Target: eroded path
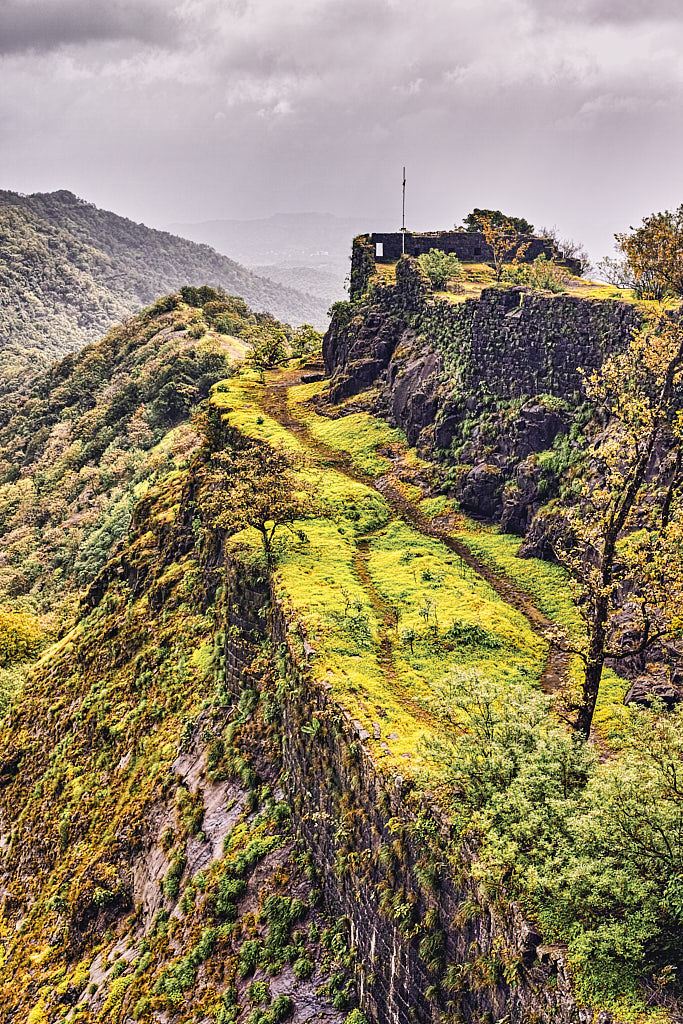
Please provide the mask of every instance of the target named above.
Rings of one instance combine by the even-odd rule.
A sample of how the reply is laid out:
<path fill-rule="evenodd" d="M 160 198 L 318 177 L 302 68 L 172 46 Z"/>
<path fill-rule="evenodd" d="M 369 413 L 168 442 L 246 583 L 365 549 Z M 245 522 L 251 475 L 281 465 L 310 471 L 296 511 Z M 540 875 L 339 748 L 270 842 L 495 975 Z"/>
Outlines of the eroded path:
<path fill-rule="evenodd" d="M 267 381 L 258 394 L 258 402 L 262 410 L 295 436 L 315 457 L 350 478 L 378 491 L 398 517 L 423 535 L 437 540 L 460 558 L 462 562 L 488 583 L 501 598 L 524 615 L 534 632 L 548 642 L 548 633 L 554 629 L 554 624 L 535 605 L 530 595 L 508 578 L 500 574 L 474 555 L 467 546 L 431 520 L 405 496 L 393 482 L 390 474 L 376 478 L 358 469 L 349 454 L 330 446 L 313 436 L 306 423 L 296 417 L 288 402 L 289 389 L 302 383 L 302 371 L 291 370 Z M 567 683 L 571 655 L 551 641 L 548 656 L 541 679 L 541 687 L 545 693 L 561 692 Z M 393 649 L 387 617 L 391 612 L 387 608 L 376 608 L 384 628 L 380 627 L 379 661 L 386 675 L 396 677 Z M 383 601 L 371 581 L 364 558 L 361 539 L 355 569 L 373 604 Z"/>

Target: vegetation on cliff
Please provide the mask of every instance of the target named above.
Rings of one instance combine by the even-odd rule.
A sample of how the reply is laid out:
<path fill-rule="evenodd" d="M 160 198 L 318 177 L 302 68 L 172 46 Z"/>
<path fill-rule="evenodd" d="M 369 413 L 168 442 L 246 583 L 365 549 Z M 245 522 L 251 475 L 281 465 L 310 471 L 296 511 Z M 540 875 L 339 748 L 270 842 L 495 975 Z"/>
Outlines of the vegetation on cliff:
<path fill-rule="evenodd" d="M 357 998 L 344 923 L 332 924 L 322 909 L 314 864 L 295 843 L 279 781 L 278 678 L 244 626 L 245 669 L 253 658 L 258 687 L 236 703 L 227 687 L 225 644 L 230 608 L 223 591 L 229 580 L 222 547 L 225 530 L 206 531 L 212 508 L 203 470 L 210 450 L 208 438 L 188 422 L 192 408 L 248 345 L 216 329 L 220 317 L 230 315 L 235 333 L 261 336 L 273 323 L 251 314 L 240 300 L 223 299 L 210 289 L 168 297 L 39 381 L 10 426 L 30 443 L 15 459 L 5 487 L 24 479 L 42 500 L 40 516 L 24 511 L 27 522 L 43 519 L 43 530 L 24 536 L 25 550 L 42 564 L 33 581 L 11 577 L 25 605 L 38 607 L 49 624 L 51 608 L 60 606 L 63 636 L 35 662 L 23 687 L 15 689 L 1 727 L 0 813 L 3 835 L 0 999 L 3 1017 L 35 1021 L 151 1019 L 164 1012 L 178 1021 L 195 1020 L 199 1013 L 224 1024 L 240 1019 L 276 1024 L 293 1015 L 296 1000 L 340 1024 Z M 78 552 L 96 544 L 98 555 L 85 570 L 76 558 L 54 561 L 55 537 L 83 493 L 82 471 L 101 510 L 127 494 L 129 507 L 119 536 L 103 530 L 96 513 L 79 516 Z M 0 643 L 6 661 L 37 657 L 43 644 L 37 619 L 9 612 L 0 618 Z M 93 448 L 84 456 L 77 439 L 89 423 Z M 263 593 L 263 569 L 256 560 L 250 585 Z M 72 619 L 75 595 L 90 583 L 83 605 Z M 118 471 L 98 480 L 112 463 Z M 10 586 L 6 603 L 18 604 Z"/>
<path fill-rule="evenodd" d="M 419 1013 L 461 1013 L 525 995 L 542 1016 L 557 1007 L 541 942 L 566 950 L 578 1002 L 630 1020 L 680 996 L 674 969 L 681 958 L 682 868 L 679 716 L 622 707 L 625 683 L 612 675 L 601 694 L 594 745 L 572 734 L 565 716 L 576 685 L 575 666 L 562 658 L 556 634 L 581 629 L 567 577 L 557 566 L 514 558 L 510 539 L 469 520 L 449 496 L 436 494 L 437 468 L 408 447 L 405 435 L 365 409 L 330 404 L 329 385 L 288 371 L 234 365 L 260 344 L 299 346 L 289 330 L 212 289 L 190 288 L 163 300 L 45 375 L 2 427 L 4 584 L 8 658 L 36 658 L 25 685 L 14 689 L 0 727 L 2 1005 L 9 1019 L 105 1021 L 196 1020 L 277 1024 L 302 1008 L 340 1023 L 359 998 L 355 977 L 374 992 L 373 972 L 354 956 L 344 912 L 333 925 L 323 911 L 322 890 L 354 895 L 344 911 L 353 917 L 359 896 L 420 971 Z M 524 947 L 505 937 L 513 907 L 520 907 L 540 933 Z M 34 614 L 60 635 L 47 650 Z M 367 958 L 371 935 L 355 936 Z M 299 831 L 307 836 L 308 853 L 295 844 Z"/>

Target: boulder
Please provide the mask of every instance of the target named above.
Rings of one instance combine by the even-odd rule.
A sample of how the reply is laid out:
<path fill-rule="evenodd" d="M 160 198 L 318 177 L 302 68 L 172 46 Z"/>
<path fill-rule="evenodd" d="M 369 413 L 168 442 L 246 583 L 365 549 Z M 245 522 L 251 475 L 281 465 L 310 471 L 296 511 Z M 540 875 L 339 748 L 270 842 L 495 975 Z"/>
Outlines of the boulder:
<path fill-rule="evenodd" d="M 657 672 L 644 674 L 634 679 L 624 699 L 624 705 L 630 705 L 649 706 L 654 698 L 661 699 L 669 711 L 683 699 L 683 689 L 674 681 L 679 678 L 676 669 L 670 674 L 662 667 Z"/>

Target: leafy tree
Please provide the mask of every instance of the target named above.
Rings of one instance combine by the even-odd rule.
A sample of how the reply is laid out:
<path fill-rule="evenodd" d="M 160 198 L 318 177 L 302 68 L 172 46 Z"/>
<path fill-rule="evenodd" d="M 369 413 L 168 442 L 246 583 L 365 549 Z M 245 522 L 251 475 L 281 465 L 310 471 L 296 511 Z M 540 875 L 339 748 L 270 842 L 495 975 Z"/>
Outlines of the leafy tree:
<path fill-rule="evenodd" d="M 491 252 L 490 261 L 496 281 L 500 281 L 505 267 L 517 265 L 523 261 L 530 243 L 521 238 L 516 230 L 512 221 L 508 220 L 498 221 L 482 214 L 479 221 L 481 225 L 480 229 Z"/>
<path fill-rule="evenodd" d="M 418 256 L 418 261 L 435 289 L 444 290 L 449 280 L 454 280 L 457 284 L 462 276 L 462 265 L 455 254 L 445 252 L 432 247 L 429 252 Z"/>
<path fill-rule="evenodd" d="M 298 471 L 301 467 L 293 455 L 280 448 L 254 444 L 243 448 L 231 448 L 217 455 L 213 476 L 213 492 L 210 498 L 213 526 L 236 532 L 251 526 L 260 532 L 266 557 L 270 562 L 274 536 L 279 529 L 286 528 L 301 540 L 305 540 L 305 534 L 293 525 L 298 521 L 326 514 L 316 497 L 313 485 Z"/>
<path fill-rule="evenodd" d="M 288 361 L 288 355 L 286 345 L 286 336 L 283 331 L 253 328 L 248 339 L 253 348 L 246 360 L 259 372 L 263 381 L 265 372 Z"/>
<path fill-rule="evenodd" d="M 309 355 L 317 355 L 321 352 L 322 335 L 311 324 L 303 324 L 293 330 L 291 344 L 292 354 L 295 358 L 299 358 Z"/>
<path fill-rule="evenodd" d="M 462 220 L 467 231 L 481 232 L 485 223 L 498 228 L 503 228 L 507 231 L 511 230 L 517 234 L 534 235 L 534 226 L 526 219 L 507 215 L 498 210 L 476 208 Z"/>
<path fill-rule="evenodd" d="M 225 292 L 221 289 L 216 289 L 207 285 L 198 287 L 190 286 L 184 286 L 180 288 L 180 294 L 184 302 L 193 307 L 201 307 L 208 303 L 214 303 L 219 302 L 225 298 Z"/>
<path fill-rule="evenodd" d="M 608 426 L 600 442 L 591 449 L 588 473 L 579 478 L 568 527 L 556 547 L 557 558 L 569 569 L 578 586 L 579 605 L 585 621 L 585 643 L 576 650 L 584 664 L 582 695 L 576 728 L 588 738 L 605 661 L 642 653 L 656 643 L 675 636 L 683 613 L 683 503 L 681 494 L 683 455 L 683 420 L 681 414 L 681 387 L 683 383 L 683 327 L 678 321 L 659 315 L 634 337 L 626 351 L 612 356 L 587 382 L 587 396 L 597 405 Z"/>
<path fill-rule="evenodd" d="M 477 874 L 496 898 L 521 899 L 537 920 L 547 942 L 566 942 L 581 999 L 615 999 L 627 992 L 637 995 L 644 980 L 661 995 L 683 954 L 683 934 L 680 927 L 683 908 L 683 707 L 667 717 L 659 709 L 634 711 L 633 727 L 624 739 L 619 754 L 603 765 L 582 738 L 568 733 L 549 715 L 550 699 L 523 687 L 513 687 L 504 694 L 479 672 L 459 670 L 449 678 L 431 706 L 440 728 L 421 742 L 422 751 L 450 803 L 457 824 L 469 842 L 478 844 Z"/>
<path fill-rule="evenodd" d="M 636 284 L 645 297 L 660 299 L 668 292 L 683 297 L 683 203 L 677 210 L 657 213 L 644 218 L 641 227 L 630 229 L 630 233 L 617 233 L 615 237 L 619 247 L 624 254 L 633 273 Z"/>

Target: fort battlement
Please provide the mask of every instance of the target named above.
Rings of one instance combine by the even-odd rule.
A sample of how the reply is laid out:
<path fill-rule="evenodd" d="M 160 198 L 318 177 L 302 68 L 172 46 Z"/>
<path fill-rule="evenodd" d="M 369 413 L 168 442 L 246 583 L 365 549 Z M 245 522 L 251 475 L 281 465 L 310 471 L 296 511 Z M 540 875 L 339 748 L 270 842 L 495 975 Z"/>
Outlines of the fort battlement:
<path fill-rule="evenodd" d="M 491 249 L 481 232 L 442 231 L 417 233 L 405 232 L 405 251 L 402 247 L 402 232 L 372 233 L 364 237 L 373 246 L 376 262 L 392 262 L 400 258 L 404 251 L 406 255 L 416 256 L 427 253 L 431 248 L 454 254 L 463 262 L 486 262 L 492 257 Z M 523 258 L 525 262 L 531 261 L 541 255 L 545 255 L 549 258 L 561 259 L 562 255 L 550 239 L 534 236 L 519 236 L 519 241 L 528 244 Z"/>
<path fill-rule="evenodd" d="M 358 236 L 353 240 L 352 261 L 352 291 L 355 291 L 355 280 L 360 282 L 362 291 L 376 263 L 394 263 L 404 255 L 416 257 L 435 249 L 454 254 L 464 263 L 489 263 L 494 255 L 482 232 L 451 231 L 430 232 L 375 232 Z M 565 257 L 552 240 L 544 237 L 525 235 L 520 235 L 517 240 L 525 246 L 521 262 L 530 262 L 543 255 L 565 265 L 572 273 L 581 274 L 580 261 Z"/>

